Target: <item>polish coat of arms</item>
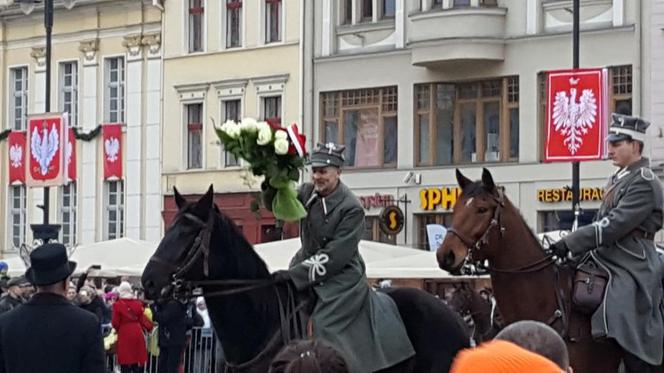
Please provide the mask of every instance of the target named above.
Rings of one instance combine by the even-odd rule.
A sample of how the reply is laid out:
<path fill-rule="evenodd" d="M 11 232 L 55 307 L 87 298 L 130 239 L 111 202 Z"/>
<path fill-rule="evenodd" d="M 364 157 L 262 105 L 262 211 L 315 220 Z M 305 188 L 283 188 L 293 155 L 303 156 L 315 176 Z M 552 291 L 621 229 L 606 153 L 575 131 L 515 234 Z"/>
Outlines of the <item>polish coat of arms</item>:
<path fill-rule="evenodd" d="M 15 144 L 10 148 L 9 152 L 11 165 L 14 168 L 18 168 L 22 166 L 23 158 L 23 147 L 17 144 Z"/>
<path fill-rule="evenodd" d="M 111 162 L 115 162 L 118 158 L 119 148 L 120 150 L 120 144 L 118 139 L 114 137 L 110 137 L 105 141 L 104 146 L 105 151 L 107 159 Z"/>
<path fill-rule="evenodd" d="M 564 136 L 563 142 L 572 155 L 576 154 L 583 143 L 583 138 L 593 126 L 595 124 L 598 112 L 597 99 L 591 89 L 584 89 L 579 93 L 575 86 L 578 82 L 578 79 L 570 78 L 570 82 L 569 97 L 567 91 L 559 91 L 555 93 L 555 98 L 553 106 L 553 119 L 555 131 Z"/>
<path fill-rule="evenodd" d="M 46 126 L 43 126 L 41 135 L 37 127 L 34 128 L 31 138 L 31 155 L 37 162 L 39 166 L 39 171 L 42 176 L 46 175 L 48 173 L 55 156 L 58 150 L 60 141 L 58 131 L 55 125 L 52 125 L 50 132 Z"/>

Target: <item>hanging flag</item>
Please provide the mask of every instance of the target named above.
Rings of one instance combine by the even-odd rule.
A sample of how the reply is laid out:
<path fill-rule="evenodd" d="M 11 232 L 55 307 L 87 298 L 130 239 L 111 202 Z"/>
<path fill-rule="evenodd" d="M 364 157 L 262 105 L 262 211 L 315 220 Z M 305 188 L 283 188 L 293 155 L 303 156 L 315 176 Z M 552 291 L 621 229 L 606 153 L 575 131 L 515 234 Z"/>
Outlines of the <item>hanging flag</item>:
<path fill-rule="evenodd" d="M 22 131 L 13 131 L 8 134 L 9 166 L 9 184 L 24 184 L 25 182 L 26 137 L 26 133 Z"/>
<path fill-rule="evenodd" d="M 549 162 L 560 161 L 574 161 L 597 160 L 604 158 L 608 114 L 607 105 L 607 69 L 578 69 L 554 71 L 547 72 L 547 93 L 545 161 Z"/>
<path fill-rule="evenodd" d="M 122 124 L 104 124 L 102 127 L 102 136 L 104 160 L 104 179 L 122 179 Z"/>
<path fill-rule="evenodd" d="M 61 113 L 32 114 L 28 119 L 27 146 L 28 150 L 27 159 L 27 175 L 26 184 L 30 187 L 36 187 L 59 186 L 63 184 L 66 172 L 64 164 L 64 147 L 66 136 L 65 127 Z"/>
<path fill-rule="evenodd" d="M 68 139 L 66 151 L 67 176 L 69 181 L 76 181 L 77 177 L 76 169 L 77 162 L 76 141 L 73 128 L 68 128 Z"/>

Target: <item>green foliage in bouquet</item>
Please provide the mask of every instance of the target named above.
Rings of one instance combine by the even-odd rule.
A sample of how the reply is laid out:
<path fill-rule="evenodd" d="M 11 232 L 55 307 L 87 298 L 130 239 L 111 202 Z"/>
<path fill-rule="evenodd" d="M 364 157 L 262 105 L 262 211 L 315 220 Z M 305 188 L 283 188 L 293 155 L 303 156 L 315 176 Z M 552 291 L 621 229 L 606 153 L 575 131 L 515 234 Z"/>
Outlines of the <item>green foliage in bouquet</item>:
<path fill-rule="evenodd" d="M 278 126 L 273 126 L 265 122 L 257 122 L 250 118 L 246 118 L 240 123 L 229 121 L 215 129 L 218 137 L 226 150 L 238 158 L 244 159 L 249 165 L 249 169 L 254 176 L 264 176 L 268 186 L 262 193 L 274 194 L 271 209 L 276 218 L 285 221 L 297 221 L 306 216 L 306 211 L 297 198 L 296 186 L 300 175 L 300 171 L 305 165 L 305 159 L 295 148 L 293 141 L 286 130 Z"/>

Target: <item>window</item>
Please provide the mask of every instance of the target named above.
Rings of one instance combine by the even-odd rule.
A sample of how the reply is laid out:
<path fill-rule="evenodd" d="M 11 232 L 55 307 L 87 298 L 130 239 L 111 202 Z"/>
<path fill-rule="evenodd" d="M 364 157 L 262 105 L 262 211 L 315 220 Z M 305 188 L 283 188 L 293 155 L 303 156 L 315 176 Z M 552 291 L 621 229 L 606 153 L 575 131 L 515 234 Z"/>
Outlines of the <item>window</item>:
<path fill-rule="evenodd" d="M 10 117 L 9 119 L 13 130 L 25 130 L 27 127 L 27 115 L 28 93 L 28 67 L 10 68 L 10 76 L 11 80 L 10 91 Z"/>
<path fill-rule="evenodd" d="M 61 187 L 61 198 L 60 217 L 62 226 L 61 227 L 61 243 L 70 247 L 76 245 L 76 183 L 70 183 Z"/>
<path fill-rule="evenodd" d="M 341 23 L 347 25 L 348 25 L 352 24 L 353 16 L 352 12 L 353 8 L 353 0 L 343 0 L 342 18 Z"/>
<path fill-rule="evenodd" d="M 560 230 L 571 230 L 574 217 L 572 212 L 569 210 L 560 210 L 538 211 L 538 233 Z M 596 209 L 591 209 L 587 210 L 582 210 L 579 219 L 579 226 L 583 226 L 592 223 L 597 211 Z"/>
<path fill-rule="evenodd" d="M 203 26 L 204 6 L 203 4 L 204 0 L 188 0 L 189 4 L 188 11 L 188 49 L 190 53 L 203 51 L 203 45 L 202 41 L 203 37 Z"/>
<path fill-rule="evenodd" d="M 261 225 L 260 229 L 260 242 L 263 243 L 277 241 L 282 240 L 282 227 L 279 227 L 274 224 L 267 225 Z"/>
<path fill-rule="evenodd" d="M 362 2 L 362 13 L 361 13 L 363 22 L 364 21 L 372 21 L 373 17 L 373 0 L 361 0 Z"/>
<path fill-rule="evenodd" d="M 222 101 L 224 113 L 223 114 L 224 122 L 230 120 L 237 122 L 241 121 L 241 100 L 239 99 L 232 100 Z M 233 167 L 239 165 L 238 159 L 232 154 L 224 150 L 223 154 L 225 167 Z"/>
<path fill-rule="evenodd" d="M 265 42 L 269 43 L 281 41 L 281 21 L 282 4 L 281 0 L 265 0 L 266 11 L 265 12 L 265 22 L 266 38 Z"/>
<path fill-rule="evenodd" d="M 396 7 L 395 0 L 382 0 L 382 6 L 381 8 L 382 14 L 381 18 L 385 19 L 386 18 L 393 18 L 395 17 Z"/>
<path fill-rule="evenodd" d="M 12 240 L 11 244 L 13 249 L 18 249 L 26 240 L 26 187 L 22 185 L 16 185 L 14 186 L 10 186 L 10 212 L 11 236 Z"/>
<path fill-rule="evenodd" d="M 470 7 L 471 5 L 471 0 L 453 0 L 453 6 L 456 7 Z"/>
<path fill-rule="evenodd" d="M 104 117 L 105 121 L 109 123 L 124 123 L 125 114 L 124 89 L 125 82 L 124 69 L 124 58 L 121 57 L 106 59 L 105 76 L 105 92 L 106 90 Z"/>
<path fill-rule="evenodd" d="M 59 90 L 59 99 L 60 101 L 59 106 L 61 111 L 69 113 L 69 122 L 70 126 L 76 126 L 78 117 L 78 77 L 77 62 L 66 62 L 60 64 L 60 77 L 59 81 L 60 85 Z"/>
<path fill-rule="evenodd" d="M 443 0 L 433 0 L 432 7 L 433 8 L 441 8 L 442 6 Z"/>
<path fill-rule="evenodd" d="M 198 103 L 192 104 L 185 105 L 185 111 L 187 127 L 187 169 L 195 169 L 202 168 L 202 111 L 203 107 L 202 103 Z"/>
<path fill-rule="evenodd" d="M 464 163 L 510 161 L 518 159 L 519 128 L 519 113 L 518 109 L 519 89 L 518 76 L 476 82 L 423 84 L 415 86 L 415 110 L 416 162 L 418 166 L 446 165 Z"/>
<path fill-rule="evenodd" d="M 263 112 L 262 119 L 273 124 L 281 124 L 281 96 L 273 96 L 269 97 L 262 97 L 263 107 Z"/>
<path fill-rule="evenodd" d="M 438 224 L 442 225 L 447 228 L 452 227 L 452 213 L 450 212 L 448 213 L 426 214 L 420 214 L 416 215 L 417 229 L 417 237 L 416 248 L 423 250 L 429 251 L 429 246 L 426 226 L 429 224 Z"/>
<path fill-rule="evenodd" d="M 610 108 L 611 112 L 629 115 L 632 113 L 632 67 L 628 65 L 626 66 L 618 66 L 610 68 L 610 82 L 611 86 L 610 93 Z"/>
<path fill-rule="evenodd" d="M 396 235 L 387 235 L 380 229 L 379 220 L 379 216 L 365 216 L 365 230 L 364 235 L 362 239 L 371 241 L 375 241 L 385 243 L 396 245 Z"/>
<path fill-rule="evenodd" d="M 226 0 L 226 47 L 229 48 L 238 47 L 242 45 L 241 36 L 242 10 L 242 0 Z"/>
<path fill-rule="evenodd" d="M 387 87 L 324 93 L 321 94 L 321 109 L 322 117 L 321 140 L 325 142 L 332 142 L 346 144 L 346 165 L 352 167 L 395 167 L 397 159 L 397 87 Z"/>
<path fill-rule="evenodd" d="M 105 239 L 109 240 L 124 237 L 124 200 L 123 181 L 108 181 L 106 187 L 106 196 L 105 200 L 106 208 L 106 235 Z"/>

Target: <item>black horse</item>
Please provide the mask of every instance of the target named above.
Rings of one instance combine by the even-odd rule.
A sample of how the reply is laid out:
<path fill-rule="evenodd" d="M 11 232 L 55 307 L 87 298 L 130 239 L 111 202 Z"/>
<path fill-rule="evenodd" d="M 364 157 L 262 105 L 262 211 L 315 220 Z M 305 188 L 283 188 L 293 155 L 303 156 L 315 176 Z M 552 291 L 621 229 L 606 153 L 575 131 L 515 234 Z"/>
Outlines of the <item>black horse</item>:
<path fill-rule="evenodd" d="M 226 370 L 266 373 L 273 357 L 283 345 L 286 335 L 294 331 L 294 317 L 293 307 L 282 307 L 288 301 L 291 290 L 287 284 L 274 282 L 265 264 L 231 220 L 222 214 L 213 202 L 213 190 L 211 185 L 208 191 L 198 202 L 187 202 L 175 189 L 175 198 L 179 211 L 143 272 L 142 281 L 147 299 L 154 299 L 175 295 L 183 288 L 198 286 L 203 288 L 212 323 L 222 344 L 227 362 Z M 462 320 L 435 297 L 419 289 L 403 288 L 387 291 L 397 306 L 417 355 L 381 372 L 447 372 L 455 355 L 460 349 L 468 347 L 469 339 Z M 292 303 L 297 303 L 309 297 L 298 293 Z"/>

